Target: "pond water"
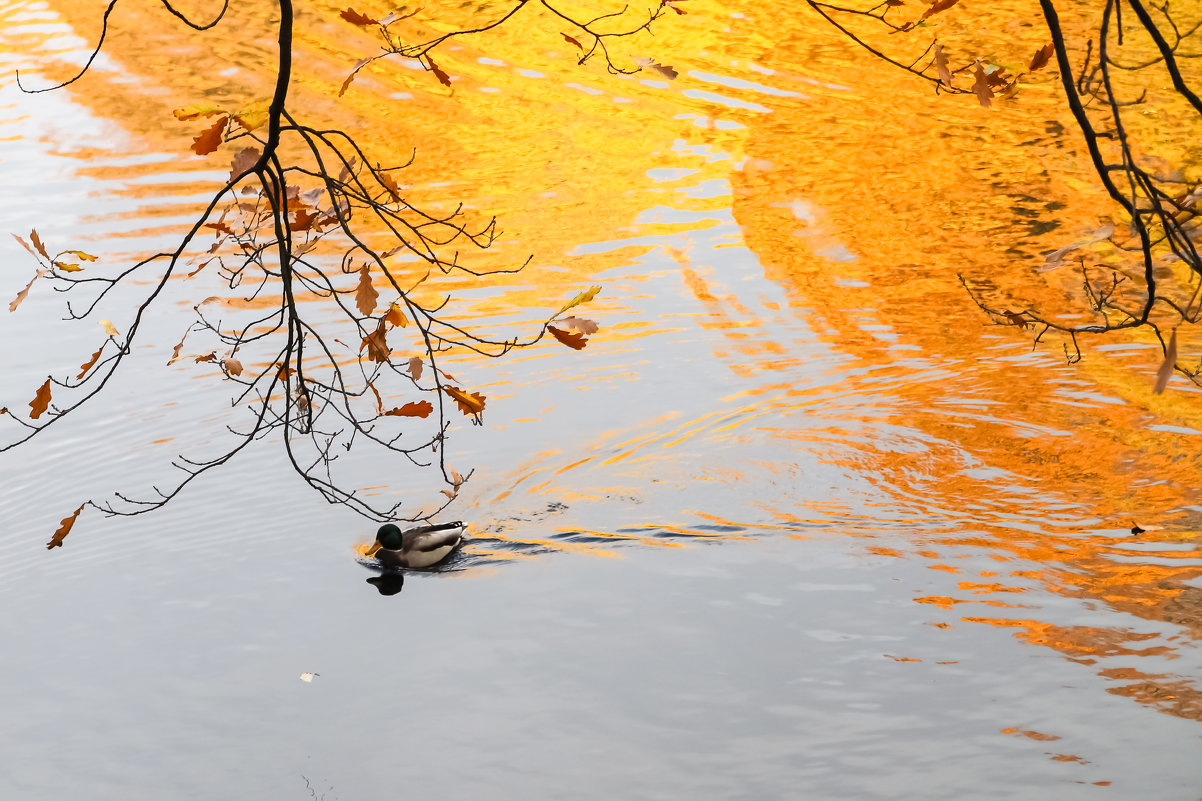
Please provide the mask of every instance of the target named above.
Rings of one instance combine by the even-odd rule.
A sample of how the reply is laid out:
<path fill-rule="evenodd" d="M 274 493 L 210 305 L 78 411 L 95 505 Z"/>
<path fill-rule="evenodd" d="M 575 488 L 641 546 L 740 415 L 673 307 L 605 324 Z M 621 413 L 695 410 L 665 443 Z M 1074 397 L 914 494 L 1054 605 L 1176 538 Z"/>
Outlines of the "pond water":
<path fill-rule="evenodd" d="M 313 495 L 290 470 L 278 442 L 262 441 L 152 515 L 111 519 L 86 510 L 61 549 L 44 550 L 59 521 L 88 497 L 148 496 L 177 453 L 212 454 L 237 416 L 219 372 L 189 359 L 165 366 L 197 303 L 218 285 L 176 280 L 161 297 L 133 356 L 97 402 L 39 440 L 0 456 L 4 512 L 0 535 L 0 797 L 25 799 L 304 798 L 981 798 L 1200 797 L 1202 574 L 1199 392 L 1177 377 L 1162 397 L 1150 393 L 1160 354 L 1149 339 L 1126 334 L 1084 343 L 1083 361 L 1066 365 L 1061 341 L 993 324 L 966 293 L 958 275 L 1004 306 L 1086 314 L 1071 268 L 1046 271 L 1043 255 L 1097 230 L 1114 211 L 1094 185 L 1052 76 L 1040 76 L 996 109 L 931 94 L 904 74 L 874 63 L 814 17 L 732 0 L 692 5 L 619 53 L 673 64 L 679 78 L 608 76 L 598 64 L 578 66 L 556 23 L 544 19 L 449 48 L 438 64 L 454 78 L 451 91 L 411 64 L 384 62 L 359 75 L 340 101 L 336 87 L 373 40 L 338 20 L 334 3 L 305 4 L 298 20 L 294 110 L 359 132 L 385 163 L 418 154 L 405 180 L 425 201 L 497 216 L 507 235 L 481 265 L 534 261 L 519 275 L 444 282 L 465 322 L 523 331 L 594 282 L 604 291 L 581 311 L 602 327 L 581 353 L 546 343 L 497 361 L 461 357 L 449 367 L 489 398 L 483 426 L 454 429 L 447 460 L 476 473 L 444 516 L 468 521 L 470 541 L 448 568 L 382 588 L 355 558 L 375 526 Z M 96 73 L 61 93 L 21 95 L 14 82 L 61 75 L 99 31 L 93 3 L 0 1 L 0 217 L 10 232 L 98 254 L 102 268 L 169 245 L 228 167 L 228 153 L 199 159 L 187 151 L 200 126 L 173 120 L 175 106 L 254 100 L 270 87 L 271 3 L 242 3 L 227 27 L 195 37 L 152 6 L 119 9 Z M 0 315 L 0 405 L 23 411 L 47 373 L 75 372 L 105 336 L 95 319 L 63 323 L 63 298 L 37 283 L 17 312 Z M 1043 44 L 1032 8 L 1015 1 L 944 23 L 947 36 L 982 36 L 1025 56 Z M 421 508 L 440 487 L 366 452 L 349 469 L 367 491 Z M 0 298 L 14 297 L 34 273 L 30 257 L 8 236 L 0 244 Z M 123 331 L 140 284 L 103 313 Z M 471 9 L 444 2 L 422 12 L 451 24 Z"/>

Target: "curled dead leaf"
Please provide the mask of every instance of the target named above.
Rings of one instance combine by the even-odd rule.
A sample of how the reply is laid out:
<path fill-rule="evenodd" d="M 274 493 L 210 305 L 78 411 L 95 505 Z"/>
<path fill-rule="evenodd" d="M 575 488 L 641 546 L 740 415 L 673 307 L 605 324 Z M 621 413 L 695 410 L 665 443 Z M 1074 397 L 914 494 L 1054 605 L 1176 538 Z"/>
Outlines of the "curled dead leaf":
<path fill-rule="evenodd" d="M 356 62 L 351 71 L 344 80 L 339 89 L 337 96 L 342 97 L 360 70 L 372 62 L 372 58 L 363 58 Z M 340 176 L 340 180 L 344 180 Z"/>
<path fill-rule="evenodd" d="M 72 529 L 79 515 L 86 504 L 81 504 L 72 514 L 60 521 L 60 526 L 54 533 L 51 539 L 47 544 L 47 550 L 62 546 L 64 540 Z"/>
<path fill-rule="evenodd" d="M 400 304 L 393 302 L 390 306 L 385 318 L 389 323 L 395 327 L 406 327 L 409 323 Z"/>
<path fill-rule="evenodd" d="M 945 87 L 952 88 L 952 76 L 941 44 L 935 42 L 934 47 L 934 61 L 939 78 L 940 83 Z"/>
<path fill-rule="evenodd" d="M 229 121 L 229 117 L 224 116 L 194 139 L 191 148 L 197 155 L 203 156 L 215 151 L 222 143 L 225 130 Z"/>
<path fill-rule="evenodd" d="M 384 412 L 384 416 L 402 416 L 424 418 L 428 417 L 433 411 L 433 406 L 429 401 L 423 400 L 415 402 L 409 402 L 399 407 Z"/>
<path fill-rule="evenodd" d="M 43 259 L 50 262 L 50 258 L 36 230 L 31 230 L 30 234 L 30 238 L 34 246 Z"/>
<path fill-rule="evenodd" d="M 1054 43 L 1050 42 L 1036 51 L 1029 65 L 1028 71 L 1033 72 L 1042 68 L 1048 64 L 1051 57 L 1055 50 Z"/>
<path fill-rule="evenodd" d="M 237 376 L 241 375 L 244 369 L 240 361 L 231 356 L 226 358 L 221 361 L 222 366 L 229 375 L 233 376 Z"/>
<path fill-rule="evenodd" d="M 348 8 L 340 12 L 339 16 L 346 21 L 357 26 L 368 26 L 381 24 L 379 20 L 367 16 L 356 11 L 352 8 Z"/>
<path fill-rule="evenodd" d="M 951 8 L 960 0 L 936 0 L 923 14 L 919 20 L 924 20 L 936 14 Z"/>
<path fill-rule="evenodd" d="M 209 352 L 211 353 L 200 355 L 195 357 L 195 363 L 215 362 L 217 361 L 217 357 L 215 352 Z"/>
<path fill-rule="evenodd" d="M 552 326 L 548 325 L 546 330 L 550 333 L 560 342 L 570 348 L 577 350 L 583 349 L 587 345 L 587 340 L 582 334 L 565 331 Z"/>
<path fill-rule="evenodd" d="M 577 295 L 560 309 L 554 316 L 557 316 L 570 309 L 587 302 L 594 298 L 601 290 L 601 286 L 595 285 Z"/>
<path fill-rule="evenodd" d="M 455 400 L 463 414 L 478 417 L 484 409 L 486 397 L 477 393 L 470 393 L 449 385 L 444 385 L 442 391 Z"/>
<path fill-rule="evenodd" d="M 438 79 L 444 86 L 451 87 L 451 80 L 448 74 L 440 68 L 439 68 L 430 55 L 426 53 L 425 57 L 429 65 L 430 70 L 435 74 Z"/>
<path fill-rule="evenodd" d="M 99 323 L 107 334 L 111 337 L 115 337 L 119 336 L 119 332 L 112 322 L 106 319 L 100 319 Z"/>
<path fill-rule="evenodd" d="M 103 345 L 97 349 L 87 361 L 81 365 L 81 369 L 77 376 L 77 379 L 82 379 L 87 372 L 95 365 L 102 353 L 104 347 Z"/>
<path fill-rule="evenodd" d="M 561 33 L 564 39 L 569 43 L 574 45 L 578 48 L 583 51 L 585 49 L 579 41 L 573 37 L 565 33 Z"/>
<path fill-rule="evenodd" d="M 31 410 L 30 419 L 37 419 L 48 409 L 51 398 L 51 382 L 49 377 L 38 389 L 33 400 L 29 404 Z"/>
<path fill-rule="evenodd" d="M 671 66 L 658 63 L 649 58 L 635 58 L 634 60 L 640 68 L 649 70 L 669 80 L 673 80 L 678 77 L 678 72 Z"/>
<path fill-rule="evenodd" d="M 1178 354 L 1177 341 L 1177 331 L 1174 329 L 1165 352 L 1164 360 L 1158 369 L 1155 384 L 1153 390 L 1154 394 L 1162 394 L 1167 387 L 1175 368 Z"/>
<path fill-rule="evenodd" d="M 989 79 L 979 58 L 975 63 L 973 91 L 977 96 L 981 106 L 987 108 L 991 107 L 994 94 L 989 84 Z"/>
<path fill-rule="evenodd" d="M 23 289 L 19 291 L 17 295 L 9 305 L 9 312 L 15 311 L 20 304 L 24 301 L 35 281 L 39 278 L 49 274 L 47 270 L 39 269 L 31 280 Z"/>
<path fill-rule="evenodd" d="M 362 338 L 360 352 L 366 347 L 368 352 L 368 358 L 372 361 L 379 363 L 385 363 L 389 361 L 391 351 L 386 341 L 385 319 L 381 318 L 375 330 Z"/>

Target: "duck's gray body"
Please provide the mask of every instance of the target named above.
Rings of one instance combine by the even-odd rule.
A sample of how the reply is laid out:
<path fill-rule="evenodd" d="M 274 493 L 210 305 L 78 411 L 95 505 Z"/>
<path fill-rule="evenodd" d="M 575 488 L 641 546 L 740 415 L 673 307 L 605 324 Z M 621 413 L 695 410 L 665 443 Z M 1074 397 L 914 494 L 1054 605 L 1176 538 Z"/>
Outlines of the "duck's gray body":
<path fill-rule="evenodd" d="M 368 552 L 369 557 L 374 555 L 383 566 L 398 568 L 423 568 L 433 566 L 447 557 L 461 542 L 465 527 L 463 522 L 456 522 L 416 527 L 402 532 L 393 524 L 386 524 L 379 529 L 373 549 Z"/>

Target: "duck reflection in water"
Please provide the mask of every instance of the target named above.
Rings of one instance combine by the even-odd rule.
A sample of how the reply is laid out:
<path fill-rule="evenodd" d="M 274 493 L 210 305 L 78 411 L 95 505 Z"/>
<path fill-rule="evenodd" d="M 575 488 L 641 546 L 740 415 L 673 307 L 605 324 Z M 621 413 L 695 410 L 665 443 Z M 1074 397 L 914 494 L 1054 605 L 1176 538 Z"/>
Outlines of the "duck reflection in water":
<path fill-rule="evenodd" d="M 404 574 L 400 572 L 389 572 L 366 579 L 367 583 L 374 585 L 380 595 L 387 596 L 391 596 L 400 593 L 404 585 Z"/>

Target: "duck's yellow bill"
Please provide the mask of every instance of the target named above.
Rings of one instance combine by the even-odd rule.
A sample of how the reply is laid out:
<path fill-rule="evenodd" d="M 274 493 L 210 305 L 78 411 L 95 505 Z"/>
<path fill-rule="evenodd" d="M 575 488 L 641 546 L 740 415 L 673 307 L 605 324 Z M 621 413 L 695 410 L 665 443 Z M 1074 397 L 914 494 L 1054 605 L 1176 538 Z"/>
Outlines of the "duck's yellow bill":
<path fill-rule="evenodd" d="M 381 545 L 377 540 L 368 548 L 364 555 L 368 557 L 374 556 L 376 552 L 380 549 Z"/>

